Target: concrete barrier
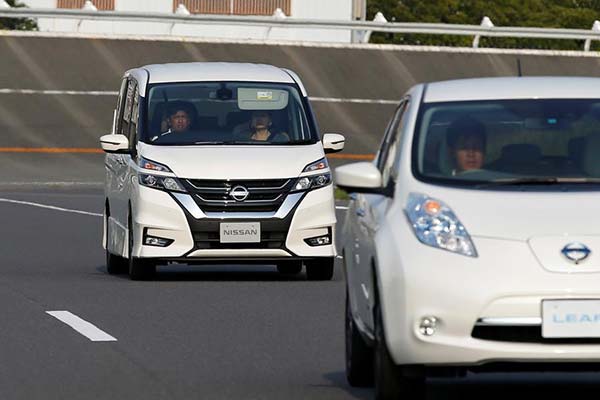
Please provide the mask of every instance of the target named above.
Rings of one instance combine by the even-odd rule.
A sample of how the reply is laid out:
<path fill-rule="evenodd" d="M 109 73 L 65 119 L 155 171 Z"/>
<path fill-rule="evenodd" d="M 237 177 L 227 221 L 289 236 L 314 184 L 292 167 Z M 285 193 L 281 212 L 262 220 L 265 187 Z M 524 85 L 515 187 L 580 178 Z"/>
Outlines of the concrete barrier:
<path fill-rule="evenodd" d="M 0 129 L 3 133 L 3 147 L 72 147 L 83 148 L 98 147 L 98 137 L 108 132 L 116 97 L 109 95 L 33 94 L 19 93 L 23 89 L 44 90 L 117 91 L 122 72 L 133 67 L 153 63 L 199 61 L 225 61 L 266 63 L 293 69 L 302 77 L 311 96 L 323 99 L 313 103 L 322 132 L 338 132 L 347 135 L 347 153 L 369 154 L 375 151 L 395 106 L 391 103 L 347 103 L 342 99 L 398 100 L 409 87 L 419 82 L 472 77 L 517 75 L 517 59 L 521 62 L 524 75 L 561 75 L 600 76 L 600 57 L 594 53 L 455 49 L 366 45 L 353 46 L 211 42 L 164 39 L 114 39 L 94 37 L 54 37 L 50 35 L 5 32 L 0 34 Z M 102 170 L 100 166 L 97 171 L 90 172 L 90 179 L 102 179 Z M 16 163 L 20 156 L 2 157 Z M 59 180 L 60 176 L 36 178 Z M 323 101 L 334 98 L 340 102 Z"/>

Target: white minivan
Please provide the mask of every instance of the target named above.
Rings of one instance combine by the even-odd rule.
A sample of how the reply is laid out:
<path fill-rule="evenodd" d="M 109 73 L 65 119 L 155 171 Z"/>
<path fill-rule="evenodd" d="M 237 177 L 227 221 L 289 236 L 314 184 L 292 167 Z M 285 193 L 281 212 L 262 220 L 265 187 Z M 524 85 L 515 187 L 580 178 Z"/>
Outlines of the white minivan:
<path fill-rule="evenodd" d="M 101 138 L 101 146 L 106 153 L 105 164 L 106 174 L 103 246 L 106 250 L 108 273 L 116 273 L 127 268 L 132 279 L 146 279 L 152 276 L 158 264 L 184 263 L 188 264 L 225 262 L 275 264 L 281 273 L 298 274 L 305 265 L 308 280 L 331 280 L 336 252 L 334 237 L 336 218 L 331 174 L 325 153 L 341 151 L 344 146 L 344 136 L 326 133 L 322 139 L 303 84 L 294 72 L 267 65 L 227 63 L 182 63 L 145 66 L 128 71 L 123 78 L 112 133 Z"/>
<path fill-rule="evenodd" d="M 581 370 L 600 371 L 600 224 L 596 223 L 600 210 L 600 78 L 509 77 L 449 81 L 417 85 L 406 94 L 390 123 L 375 162 L 345 165 L 336 169 L 336 184 L 354 194 L 343 229 L 343 255 L 347 282 L 346 337 L 347 377 L 352 385 L 368 385 L 374 380 L 378 399 L 419 398 L 424 394 L 426 376 L 463 376 L 468 372 L 538 370 Z"/>

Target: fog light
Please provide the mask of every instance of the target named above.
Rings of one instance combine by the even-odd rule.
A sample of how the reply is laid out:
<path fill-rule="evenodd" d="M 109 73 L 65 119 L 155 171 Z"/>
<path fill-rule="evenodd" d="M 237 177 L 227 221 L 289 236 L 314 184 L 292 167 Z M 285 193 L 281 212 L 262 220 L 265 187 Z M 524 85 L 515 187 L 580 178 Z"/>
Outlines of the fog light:
<path fill-rule="evenodd" d="M 319 246 L 330 245 L 331 243 L 331 236 L 332 235 L 329 234 L 325 235 L 311 238 L 305 239 L 305 242 L 310 246 L 314 247 Z"/>
<path fill-rule="evenodd" d="M 169 239 L 151 236 L 146 235 L 144 239 L 144 244 L 150 246 L 162 247 L 166 247 L 170 245 L 174 241 L 171 239 Z"/>
<path fill-rule="evenodd" d="M 427 316 L 422 318 L 419 325 L 419 331 L 422 335 L 427 336 L 431 336 L 435 334 L 436 332 L 438 320 L 436 317 L 431 316 Z"/>

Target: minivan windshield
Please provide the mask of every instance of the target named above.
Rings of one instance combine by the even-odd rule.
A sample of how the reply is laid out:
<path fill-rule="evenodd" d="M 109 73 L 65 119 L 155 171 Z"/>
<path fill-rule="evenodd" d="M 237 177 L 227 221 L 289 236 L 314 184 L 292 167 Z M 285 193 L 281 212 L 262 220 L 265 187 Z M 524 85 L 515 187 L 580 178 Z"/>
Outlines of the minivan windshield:
<path fill-rule="evenodd" d="M 600 183 L 600 99 L 528 99 L 524 100 L 494 100 L 461 102 L 425 103 L 420 111 L 416 132 L 413 162 L 413 170 L 419 179 L 460 186 L 569 183 Z"/>
<path fill-rule="evenodd" d="M 211 82 L 209 83 L 180 83 L 158 84 L 151 86 L 148 92 L 146 110 L 147 119 L 143 141 L 155 145 L 295 145 L 316 143 L 318 139 L 305 110 L 302 99 L 294 86 L 281 84 L 230 82 Z"/>

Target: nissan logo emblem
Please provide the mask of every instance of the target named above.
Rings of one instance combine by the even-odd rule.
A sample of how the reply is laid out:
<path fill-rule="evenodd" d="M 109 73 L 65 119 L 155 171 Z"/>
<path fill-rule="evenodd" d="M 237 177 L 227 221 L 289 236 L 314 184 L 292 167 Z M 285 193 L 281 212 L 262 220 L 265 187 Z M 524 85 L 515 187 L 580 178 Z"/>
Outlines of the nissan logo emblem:
<path fill-rule="evenodd" d="M 242 186 L 235 186 L 229 193 L 230 196 L 235 200 L 239 202 L 244 202 L 242 201 L 246 200 L 250 193 L 249 193 L 248 189 Z"/>
<path fill-rule="evenodd" d="M 588 247 L 581 243 L 571 243 L 562 248 L 561 252 L 567 259 L 577 264 L 589 257 L 591 251 Z"/>

